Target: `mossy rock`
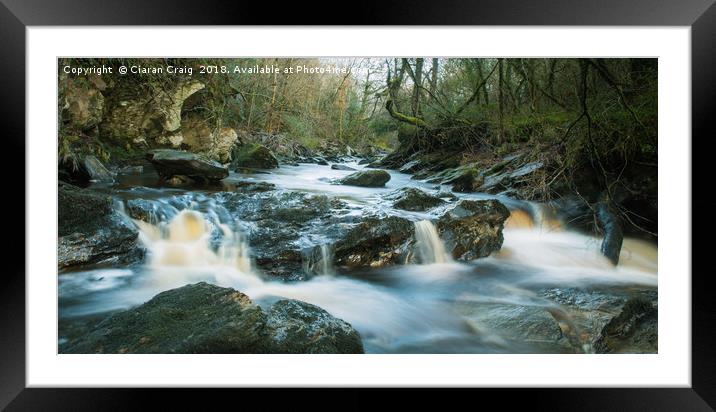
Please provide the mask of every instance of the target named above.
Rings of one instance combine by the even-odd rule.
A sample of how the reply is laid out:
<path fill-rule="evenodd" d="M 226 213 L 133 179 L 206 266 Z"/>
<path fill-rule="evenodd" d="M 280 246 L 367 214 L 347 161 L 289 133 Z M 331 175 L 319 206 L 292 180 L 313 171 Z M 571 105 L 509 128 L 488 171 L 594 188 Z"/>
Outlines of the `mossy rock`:
<path fill-rule="evenodd" d="M 185 176 L 193 179 L 205 181 L 214 181 L 223 179 L 229 176 L 228 169 L 217 162 L 210 159 L 202 155 L 189 152 L 167 149 L 157 149 L 147 153 L 147 158 L 153 165 L 159 175 L 164 179 L 169 179 L 175 176 Z"/>
<path fill-rule="evenodd" d="M 425 211 L 441 205 L 445 203 L 445 201 L 438 197 L 429 194 L 417 188 L 403 188 L 386 196 L 387 199 L 394 200 L 393 207 L 399 209 L 411 211 Z"/>
<path fill-rule="evenodd" d="M 250 143 L 238 147 L 234 150 L 232 162 L 232 167 L 236 169 L 267 169 L 278 168 L 279 164 L 278 160 L 270 150 L 264 146 L 254 143 Z"/>
<path fill-rule="evenodd" d="M 366 170 L 351 174 L 340 180 L 339 183 L 346 185 L 366 187 L 384 187 L 385 185 L 391 178 L 389 173 L 383 170 Z"/>
<path fill-rule="evenodd" d="M 310 353 L 364 353 L 360 335 L 347 322 L 336 318 L 317 306 L 294 300 L 280 300 L 264 310 L 253 302 L 244 294 L 235 290 L 200 282 L 160 293 L 144 304 L 129 310 L 115 314 L 99 323 L 92 331 L 64 346 L 63 351 L 67 353 Z"/>

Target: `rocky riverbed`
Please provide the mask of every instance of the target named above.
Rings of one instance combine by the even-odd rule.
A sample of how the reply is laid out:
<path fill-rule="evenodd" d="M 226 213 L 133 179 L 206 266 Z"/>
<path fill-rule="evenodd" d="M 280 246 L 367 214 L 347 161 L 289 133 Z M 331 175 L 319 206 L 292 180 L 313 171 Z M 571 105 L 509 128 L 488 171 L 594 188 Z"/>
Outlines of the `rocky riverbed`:
<path fill-rule="evenodd" d="M 63 184 L 59 188 L 59 352 L 102 353 L 513 353 L 656 352 L 657 270 L 655 245 L 626 238 L 617 267 L 599 253 L 599 239 L 566 229 L 560 213 L 540 204 L 521 201 L 490 188 L 502 187 L 540 167 L 536 165 L 477 174 L 463 167 L 421 179 L 406 173 L 369 167 L 364 159 L 348 156 L 330 159 L 280 159 L 254 146 L 227 167 L 210 160 L 171 151 L 154 152 L 145 163 L 121 170 L 84 188 Z"/>

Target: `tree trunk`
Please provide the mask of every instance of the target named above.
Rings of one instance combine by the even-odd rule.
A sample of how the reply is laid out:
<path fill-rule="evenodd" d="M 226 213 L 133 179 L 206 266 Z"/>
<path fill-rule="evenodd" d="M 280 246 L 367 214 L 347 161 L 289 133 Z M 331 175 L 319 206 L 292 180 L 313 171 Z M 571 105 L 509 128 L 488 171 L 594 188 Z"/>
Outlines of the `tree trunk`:
<path fill-rule="evenodd" d="M 274 72 L 273 80 L 272 85 L 272 94 L 267 114 L 266 125 L 265 129 L 267 133 L 271 133 L 273 129 L 273 115 L 276 98 L 278 82 L 278 73 Z M 275 63 L 278 64 L 278 59 L 275 59 Z"/>
<path fill-rule="evenodd" d="M 481 87 L 483 98 L 483 100 L 485 105 L 489 105 L 489 100 L 487 88 L 487 82 L 484 81 L 483 63 L 481 59 L 476 59 L 476 63 L 479 79 L 479 80 L 482 84 Z M 479 102 L 479 99 L 476 101 Z"/>
<path fill-rule="evenodd" d="M 414 81 L 411 105 L 412 116 L 416 117 L 420 116 L 421 109 L 420 106 L 420 101 L 422 81 L 423 62 L 423 58 L 416 58 L 415 69 L 413 79 Z"/>
<path fill-rule="evenodd" d="M 498 61 L 498 106 L 499 128 L 498 140 L 497 143 L 501 143 L 504 139 L 504 94 L 503 90 L 504 82 L 504 74 L 503 59 L 499 58 Z"/>
<path fill-rule="evenodd" d="M 438 58 L 432 58 L 432 63 L 430 83 L 429 87 L 431 99 L 435 94 L 437 90 L 437 83 L 439 66 L 439 62 Z"/>

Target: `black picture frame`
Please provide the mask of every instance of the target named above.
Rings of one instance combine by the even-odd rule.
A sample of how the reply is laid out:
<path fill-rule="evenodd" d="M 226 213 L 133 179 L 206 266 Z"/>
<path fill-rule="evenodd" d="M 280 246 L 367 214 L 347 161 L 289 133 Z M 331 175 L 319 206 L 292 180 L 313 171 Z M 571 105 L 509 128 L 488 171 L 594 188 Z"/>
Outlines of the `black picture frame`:
<path fill-rule="evenodd" d="M 25 176 L 25 142 L 26 26 L 51 25 L 163 25 L 320 24 L 318 9 L 324 8 L 335 15 L 327 18 L 331 24 L 428 25 L 589 25 L 690 26 L 692 31 L 692 146 L 700 139 L 714 138 L 708 131 L 716 106 L 716 45 L 716 7 L 713 0 L 568 0 L 529 1 L 525 0 L 449 1 L 406 0 L 351 4 L 351 12 L 344 11 L 333 2 L 291 3 L 260 2 L 182 1 L 175 0 L 103 2 L 88 0 L 0 0 L 0 77 L 3 154 L 17 163 L 12 168 L 12 177 L 5 182 L 12 197 L 13 221 L 19 226 L 18 214 L 21 209 L 26 220 L 30 218 L 18 204 L 25 187 L 20 178 Z M 715 309 L 711 286 L 711 271 L 694 271 L 692 279 L 692 383 L 690 388 L 634 389 L 521 389 L 527 393 L 518 395 L 499 390 L 480 394 L 480 403 L 487 405 L 486 397 L 495 396 L 504 407 L 520 404 L 539 409 L 562 410 L 712 410 L 716 405 L 716 358 L 713 354 Z M 25 387 L 25 262 L 18 258 L 7 259 L 0 285 L 0 406 L 13 410 L 91 410 L 147 408 L 147 397 L 136 396 L 147 391 L 128 389 L 30 389 Z M 355 409 L 372 406 L 369 398 L 342 389 L 338 394 L 345 402 L 342 408 Z M 315 401 L 316 394 L 296 398 L 284 391 L 279 394 L 262 392 L 256 396 L 279 402 Z M 14 228 L 8 256 L 19 256 L 25 249 L 24 227 Z M 207 398 L 192 391 L 172 391 L 173 400 L 187 406 L 198 398 Z M 707 245 L 695 243 L 693 257 L 708 256 Z M 712 175 L 693 172 L 692 189 Z M 428 393 L 422 391 L 411 395 L 411 402 L 422 403 Z M 692 147 L 693 165 L 697 167 L 700 153 Z M 710 201 L 696 202 L 692 198 L 692 206 L 714 206 Z M 698 228 L 703 231 L 711 230 L 713 223 L 709 220 Z M 671 276 L 690 276 L 683 272 Z"/>

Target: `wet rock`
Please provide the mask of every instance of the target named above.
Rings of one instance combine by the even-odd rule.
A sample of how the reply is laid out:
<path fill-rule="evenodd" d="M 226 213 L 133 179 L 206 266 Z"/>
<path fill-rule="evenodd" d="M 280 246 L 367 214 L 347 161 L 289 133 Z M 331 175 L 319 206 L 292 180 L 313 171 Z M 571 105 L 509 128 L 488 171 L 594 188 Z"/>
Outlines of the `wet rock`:
<path fill-rule="evenodd" d="M 384 187 L 386 183 L 390 180 L 390 174 L 383 170 L 367 170 L 354 173 L 347 176 L 339 181 L 341 184 L 354 186 L 369 187 Z"/>
<path fill-rule="evenodd" d="M 331 164 L 331 169 L 335 170 L 352 171 L 356 171 L 356 169 L 342 164 L 333 164 L 332 166 Z"/>
<path fill-rule="evenodd" d="M 313 238 L 322 238 L 336 230 L 340 230 L 340 218 L 335 212 L 346 207 L 345 202 L 322 195 L 312 195 L 302 192 L 273 191 L 262 193 L 243 194 L 235 193 L 220 193 L 214 196 L 234 216 L 247 224 L 246 231 L 251 249 L 257 265 L 265 274 L 287 280 L 299 280 L 304 277 L 303 262 L 303 250 L 316 244 Z"/>
<path fill-rule="evenodd" d="M 276 188 L 275 184 L 267 182 L 263 182 L 259 181 L 255 182 L 253 181 L 239 180 L 241 181 L 231 182 L 237 192 L 247 193 L 250 192 L 263 192 L 275 190 Z"/>
<path fill-rule="evenodd" d="M 415 159 L 406 163 L 402 166 L 399 169 L 400 172 L 405 173 L 413 173 L 419 170 L 424 166 L 421 160 L 419 159 Z"/>
<path fill-rule="evenodd" d="M 377 217 L 368 217 L 350 229 L 343 238 L 336 242 L 334 246 L 334 257 L 336 265 L 352 268 L 361 267 L 379 267 L 404 262 L 408 252 L 414 233 L 413 223 L 406 219 L 394 216 L 381 218 Z"/>
<path fill-rule="evenodd" d="M 451 185 L 454 192 L 472 192 L 482 185 L 483 181 L 483 177 L 475 163 L 468 164 L 447 169 L 433 175 L 430 175 L 427 181 L 430 183 L 436 183 L 440 184 Z"/>
<path fill-rule="evenodd" d="M 483 184 L 483 177 L 476 168 L 470 168 L 463 171 L 455 177 L 444 182 L 444 184 L 452 185 L 452 190 L 456 192 L 474 192 Z"/>
<path fill-rule="evenodd" d="M 228 169 L 224 167 L 220 164 L 202 155 L 182 151 L 167 149 L 159 149 L 147 152 L 147 158 L 154 166 L 160 177 L 164 179 L 169 179 L 175 176 L 179 175 L 198 180 L 207 181 L 214 181 L 226 178 L 229 174 Z"/>
<path fill-rule="evenodd" d="M 573 345 L 570 341 L 568 334 L 564 333 L 560 324 L 554 317 L 547 308 L 536 306 L 529 306 L 495 303 L 463 303 L 458 310 L 468 318 L 471 325 L 479 331 L 488 331 L 512 342 L 518 348 L 526 342 L 531 348 L 543 348 L 544 352 L 554 353 L 556 348 L 563 353 L 573 353 L 582 351 L 581 344 Z"/>
<path fill-rule="evenodd" d="M 515 179 L 532 173 L 540 169 L 544 166 L 542 162 L 532 162 L 523 165 L 520 167 L 512 171 L 509 175 L 510 179 Z"/>
<path fill-rule="evenodd" d="M 447 249 L 456 260 L 470 260 L 487 256 L 501 248 L 503 241 L 503 236 L 502 232 L 505 220 L 509 217 L 510 212 L 503 204 L 496 200 L 460 200 L 455 206 L 444 213 L 437 221 L 437 230 L 444 242 Z"/>
<path fill-rule="evenodd" d="M 658 310 L 649 299 L 642 296 L 636 296 L 626 302 L 620 314 L 609 321 L 603 328 L 599 337 L 594 344 L 594 348 L 597 353 L 658 353 Z"/>
<path fill-rule="evenodd" d="M 132 309 L 112 315 L 97 325 L 93 331 L 64 346 L 65 353 L 364 353 L 360 335 L 349 324 L 332 316 L 319 307 L 295 300 L 281 300 L 275 303 L 266 311 L 251 301 L 249 297 L 233 289 L 220 287 L 202 282 L 160 293 L 144 304 Z"/>
<path fill-rule="evenodd" d="M 316 157 L 312 159 L 313 161 L 313 163 L 320 165 L 328 166 L 329 163 L 328 162 L 325 158 L 321 157 Z"/>
<path fill-rule="evenodd" d="M 68 185 L 61 185 L 58 190 L 58 269 L 64 269 L 72 266 L 110 262 L 121 263 L 132 263 L 142 260 L 145 252 L 138 239 L 137 229 L 113 208 L 111 198 L 85 189 L 81 189 Z"/>
<path fill-rule="evenodd" d="M 278 161 L 271 151 L 264 146 L 254 143 L 250 143 L 238 147 L 234 150 L 231 166 L 236 169 L 268 169 L 277 168 L 279 165 Z"/>
<path fill-rule="evenodd" d="M 513 186 L 518 186 L 524 178 L 539 170 L 544 166 L 542 162 L 533 162 L 522 165 L 511 171 L 508 170 L 519 157 L 507 157 L 507 158 L 486 171 L 484 181 L 477 190 L 488 193 L 497 193 L 506 190 L 512 189 Z"/>
<path fill-rule="evenodd" d="M 363 346 L 359 334 L 346 322 L 332 316 L 324 310 L 316 306 L 296 300 L 281 300 L 271 306 L 268 312 L 267 327 L 277 348 L 274 353 L 363 353 Z"/>
<path fill-rule="evenodd" d="M 446 202 L 438 197 L 436 197 L 416 188 L 403 188 L 386 196 L 387 199 L 394 200 L 393 207 L 399 209 L 411 211 L 425 211 L 441 205 Z"/>
<path fill-rule="evenodd" d="M 125 210 L 128 216 L 134 219 L 143 221 L 149 223 L 155 224 L 159 222 L 167 222 L 173 218 L 179 211 L 178 209 L 170 205 L 160 201 L 143 199 L 131 199 L 126 202 Z"/>

